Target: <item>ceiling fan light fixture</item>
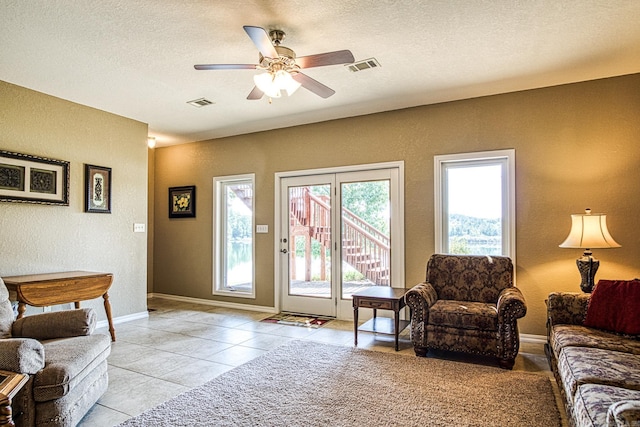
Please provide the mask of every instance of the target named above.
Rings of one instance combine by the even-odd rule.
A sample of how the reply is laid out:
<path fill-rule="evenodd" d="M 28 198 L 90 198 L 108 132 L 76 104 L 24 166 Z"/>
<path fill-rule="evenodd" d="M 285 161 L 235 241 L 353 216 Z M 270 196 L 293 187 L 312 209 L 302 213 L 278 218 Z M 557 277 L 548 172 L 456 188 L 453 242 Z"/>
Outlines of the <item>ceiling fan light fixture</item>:
<path fill-rule="evenodd" d="M 289 97 L 302 85 L 294 80 L 291 74 L 284 70 L 279 70 L 274 72 L 268 72 L 255 75 L 254 80 L 255 85 L 266 95 L 271 98 L 277 98 L 281 97 L 281 91 L 284 89 Z"/>

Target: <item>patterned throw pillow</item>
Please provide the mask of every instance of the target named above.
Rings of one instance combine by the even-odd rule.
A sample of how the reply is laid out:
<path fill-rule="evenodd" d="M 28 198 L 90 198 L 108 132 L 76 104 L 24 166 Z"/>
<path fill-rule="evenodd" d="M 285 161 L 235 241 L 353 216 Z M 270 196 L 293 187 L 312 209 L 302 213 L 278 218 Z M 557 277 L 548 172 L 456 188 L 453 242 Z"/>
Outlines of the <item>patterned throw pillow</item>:
<path fill-rule="evenodd" d="M 592 293 L 587 310 L 584 325 L 587 326 L 629 335 L 640 335 L 640 279 L 628 280 L 630 281 L 618 280 L 600 280 L 595 287 Z"/>

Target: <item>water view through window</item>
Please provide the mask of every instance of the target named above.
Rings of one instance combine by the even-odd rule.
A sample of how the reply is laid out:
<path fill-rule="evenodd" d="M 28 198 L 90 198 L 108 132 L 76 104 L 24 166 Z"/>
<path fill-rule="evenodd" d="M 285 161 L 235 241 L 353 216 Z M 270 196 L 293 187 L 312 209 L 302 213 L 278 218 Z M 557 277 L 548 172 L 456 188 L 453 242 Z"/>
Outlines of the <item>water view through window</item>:
<path fill-rule="evenodd" d="M 448 241 L 448 253 L 456 254 L 502 255 L 502 214 L 503 210 L 502 179 L 502 167 L 499 163 L 489 165 L 471 165 L 446 167 L 446 198 Z"/>

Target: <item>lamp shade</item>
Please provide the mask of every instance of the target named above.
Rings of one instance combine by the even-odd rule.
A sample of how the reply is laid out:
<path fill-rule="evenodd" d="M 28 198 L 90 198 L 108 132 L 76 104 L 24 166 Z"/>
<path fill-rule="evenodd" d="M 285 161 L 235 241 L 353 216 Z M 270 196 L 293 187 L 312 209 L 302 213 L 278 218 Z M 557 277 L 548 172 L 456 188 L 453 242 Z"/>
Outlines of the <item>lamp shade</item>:
<path fill-rule="evenodd" d="M 260 74 L 254 76 L 254 82 L 259 89 L 265 94 L 271 98 L 277 98 L 281 97 L 281 91 L 284 89 L 289 97 L 302 85 L 294 80 L 291 74 L 284 70 L 279 70 L 275 72 L 268 72 Z"/>
<path fill-rule="evenodd" d="M 571 229 L 569 234 L 565 241 L 558 246 L 564 248 L 581 248 L 585 249 L 602 248 L 613 248 L 621 246 L 613 239 L 607 228 L 606 219 L 606 214 L 596 213 L 598 214 L 592 214 L 590 209 L 586 209 L 585 214 L 571 214 L 572 224 Z"/>

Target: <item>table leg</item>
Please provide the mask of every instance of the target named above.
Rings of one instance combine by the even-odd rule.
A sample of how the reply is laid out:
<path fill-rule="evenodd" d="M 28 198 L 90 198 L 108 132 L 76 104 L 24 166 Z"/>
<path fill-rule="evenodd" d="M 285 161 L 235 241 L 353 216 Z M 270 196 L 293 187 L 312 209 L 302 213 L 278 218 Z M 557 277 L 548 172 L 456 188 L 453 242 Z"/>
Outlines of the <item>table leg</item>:
<path fill-rule="evenodd" d="M 12 415 L 11 400 L 7 396 L 0 394 L 0 426 L 16 427 L 12 419 Z"/>
<path fill-rule="evenodd" d="M 24 317 L 24 314 L 26 310 L 26 304 L 22 302 L 19 302 L 18 305 L 18 314 L 17 319 L 20 319 Z"/>
<path fill-rule="evenodd" d="M 399 342 L 399 310 L 394 310 L 394 314 L 395 331 L 394 329 L 395 337 L 395 351 L 399 350 L 398 340 Z"/>
<path fill-rule="evenodd" d="M 357 304 L 354 304 L 354 346 L 357 346 L 358 326 L 358 308 Z"/>
<path fill-rule="evenodd" d="M 115 330 L 113 324 L 111 311 L 111 307 L 110 305 L 108 292 L 105 292 L 104 296 L 103 294 L 104 304 L 105 310 L 108 322 L 110 335 L 113 342 L 117 341 L 116 340 Z"/>

